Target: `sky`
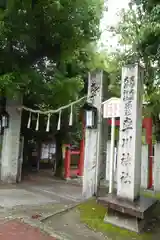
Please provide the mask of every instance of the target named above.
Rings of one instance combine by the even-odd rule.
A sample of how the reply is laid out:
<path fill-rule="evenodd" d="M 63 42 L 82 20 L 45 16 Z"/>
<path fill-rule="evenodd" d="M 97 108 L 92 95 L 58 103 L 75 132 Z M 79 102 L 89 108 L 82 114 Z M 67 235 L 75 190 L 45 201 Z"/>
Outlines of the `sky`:
<path fill-rule="evenodd" d="M 117 40 L 118 42 L 117 38 L 112 36 L 112 34 L 105 30 L 107 27 L 111 25 L 112 26 L 117 24 L 119 20 L 118 12 L 122 9 L 128 7 L 129 0 L 106 0 L 108 1 L 107 5 L 108 7 L 108 11 L 105 13 L 103 18 L 101 24 L 102 33 L 100 42 L 104 45 L 105 49 L 107 47 L 110 51 L 114 50 L 118 43 Z"/>

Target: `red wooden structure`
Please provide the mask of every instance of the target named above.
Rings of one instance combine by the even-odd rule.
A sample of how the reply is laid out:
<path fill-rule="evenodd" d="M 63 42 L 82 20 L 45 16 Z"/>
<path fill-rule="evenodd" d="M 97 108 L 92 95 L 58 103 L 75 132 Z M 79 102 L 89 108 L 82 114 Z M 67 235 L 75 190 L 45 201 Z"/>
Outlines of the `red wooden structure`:
<path fill-rule="evenodd" d="M 153 158 L 152 154 L 153 156 L 153 152 L 152 135 L 152 119 L 150 118 L 144 118 L 142 123 L 142 127 L 146 129 L 146 142 L 148 146 L 149 160 L 148 158 L 149 163 L 148 176 L 148 188 L 151 188 L 153 184 L 153 159 L 151 158 Z M 115 121 L 116 126 L 120 126 L 120 121 L 119 119 Z M 110 119 L 107 120 L 108 124 L 109 125 L 113 124 L 112 123 L 111 119 Z"/>
<path fill-rule="evenodd" d="M 66 147 L 65 156 L 65 167 L 64 165 L 65 171 L 64 178 L 67 179 L 68 179 L 73 175 L 78 175 L 79 172 L 77 167 L 76 169 L 71 169 L 71 156 L 74 155 L 80 155 L 80 151 L 75 151 L 70 148 L 71 147 Z"/>
<path fill-rule="evenodd" d="M 82 128 L 82 138 L 80 142 L 80 150 L 72 150 L 70 145 L 67 145 L 65 152 L 64 169 L 64 178 L 67 179 L 68 179 L 74 175 L 79 176 L 83 176 L 84 164 L 84 149 L 85 129 L 85 125 L 83 121 Z M 77 168 L 75 169 L 71 169 L 71 156 L 74 155 L 79 155 L 79 159 Z"/>

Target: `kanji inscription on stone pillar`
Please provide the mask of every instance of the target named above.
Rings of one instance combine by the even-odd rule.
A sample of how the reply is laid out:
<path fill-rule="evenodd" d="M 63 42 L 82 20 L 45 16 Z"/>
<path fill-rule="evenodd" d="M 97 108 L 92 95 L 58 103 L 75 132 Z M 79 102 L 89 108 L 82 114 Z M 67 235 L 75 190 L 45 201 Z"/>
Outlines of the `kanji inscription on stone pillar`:
<path fill-rule="evenodd" d="M 92 104 L 97 108 L 98 112 L 98 125 L 96 129 L 87 129 L 86 127 L 85 134 L 85 144 L 84 165 L 83 187 L 82 191 L 84 198 L 89 198 L 93 196 L 96 193 L 97 189 L 97 181 L 100 162 L 100 148 L 102 135 L 101 134 L 102 115 L 101 110 L 102 99 L 103 81 L 103 72 L 101 71 L 96 71 L 89 74 L 88 85 L 88 97 L 87 101 Z"/>
<path fill-rule="evenodd" d="M 142 105 L 143 83 L 143 74 L 144 70 L 141 66 L 137 64 L 129 65 L 122 68 L 121 98 L 121 107 L 120 124 L 120 128 L 119 149 L 117 171 L 118 169 L 117 189 L 117 193 L 118 197 L 126 199 L 133 201 L 138 197 L 140 192 L 141 172 L 141 145 L 142 123 Z"/>

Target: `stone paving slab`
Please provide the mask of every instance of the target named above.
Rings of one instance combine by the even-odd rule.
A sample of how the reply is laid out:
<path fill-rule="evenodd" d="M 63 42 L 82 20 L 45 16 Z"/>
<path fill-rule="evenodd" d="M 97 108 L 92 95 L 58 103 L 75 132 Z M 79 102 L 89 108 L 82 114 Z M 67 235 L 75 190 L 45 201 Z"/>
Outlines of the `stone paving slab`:
<path fill-rule="evenodd" d="M 44 240 L 56 240 L 56 238 L 49 236 L 42 232 L 37 228 L 31 226 L 25 223 L 23 223 L 17 220 L 14 220 L 6 222 L 1 222 L 0 225 L 0 239 L 7 240 Z"/>
<path fill-rule="evenodd" d="M 34 184 L 36 185 L 23 184 L 16 187 L 10 188 L 8 189 L 0 188 L 0 207 L 3 208 L 14 208 L 20 206 L 26 206 L 26 207 L 39 205 L 56 204 L 60 203 L 68 205 L 69 204 L 79 202 L 82 200 L 82 195 L 81 188 L 77 186 L 70 186 L 66 184 L 57 182 L 54 182 L 54 184 L 50 184 L 44 185 L 42 184 L 38 185 Z"/>
<path fill-rule="evenodd" d="M 74 202 L 78 202 L 82 200 L 82 194 L 79 187 L 75 186 L 70 186 L 65 184 L 53 183 L 55 184 L 50 186 L 46 186 L 40 185 L 42 186 L 33 186 L 29 188 L 32 191 L 42 193 L 45 195 L 47 195 L 53 198 L 58 197 L 62 200 L 62 199 L 67 201 Z"/>
<path fill-rule="evenodd" d="M 49 227 L 53 229 L 57 234 L 61 234 L 63 232 L 64 239 L 73 240 L 103 240 L 108 239 L 102 233 L 94 232 L 94 231 L 90 229 L 82 223 L 81 224 L 80 219 L 79 212 L 75 210 L 77 209 L 72 209 L 70 210 L 57 215 L 54 215 L 43 220 L 44 225 Z"/>
<path fill-rule="evenodd" d="M 34 193 L 26 190 L 20 189 L 1 189 L 0 192 L 0 206 L 6 208 L 11 208 L 20 205 L 37 205 L 51 203 L 56 203 L 59 201 L 57 201 L 52 198 L 48 196 L 47 197 L 43 194 Z"/>

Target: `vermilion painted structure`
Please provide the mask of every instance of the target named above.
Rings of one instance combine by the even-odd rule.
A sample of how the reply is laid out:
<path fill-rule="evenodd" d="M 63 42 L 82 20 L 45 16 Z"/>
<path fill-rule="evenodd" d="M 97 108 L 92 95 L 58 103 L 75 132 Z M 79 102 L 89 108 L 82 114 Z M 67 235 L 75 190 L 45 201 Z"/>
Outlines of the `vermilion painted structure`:
<path fill-rule="evenodd" d="M 71 149 L 71 147 L 68 143 L 68 145 L 66 145 L 65 155 L 64 166 L 64 178 L 67 179 L 71 177 L 72 175 L 83 176 L 84 164 L 84 152 L 85 130 L 85 124 L 83 120 L 82 125 L 82 138 L 80 142 L 80 150 L 76 151 Z M 71 169 L 71 156 L 74 155 L 79 155 L 79 160 L 78 165 L 76 169 Z"/>
<path fill-rule="evenodd" d="M 148 188 L 151 188 L 153 184 L 153 164 L 152 160 L 153 156 L 151 155 L 153 155 L 153 151 L 152 136 L 152 118 L 144 118 L 142 123 L 142 127 L 146 129 L 146 143 L 148 144 L 149 160 L 148 158 L 149 163 L 148 176 Z M 115 121 L 116 126 L 120 126 L 120 121 L 119 119 Z M 112 124 L 112 120 L 110 119 L 107 120 L 108 125 L 111 125 Z"/>
<path fill-rule="evenodd" d="M 65 163 L 64 167 L 65 169 L 64 177 L 65 179 L 69 179 L 72 175 L 79 175 L 79 167 L 77 168 L 75 169 L 71 169 L 71 156 L 74 155 L 80 155 L 80 151 L 75 151 L 70 148 L 71 147 L 66 147 L 65 154 Z M 78 165 L 79 166 L 79 163 Z"/>

